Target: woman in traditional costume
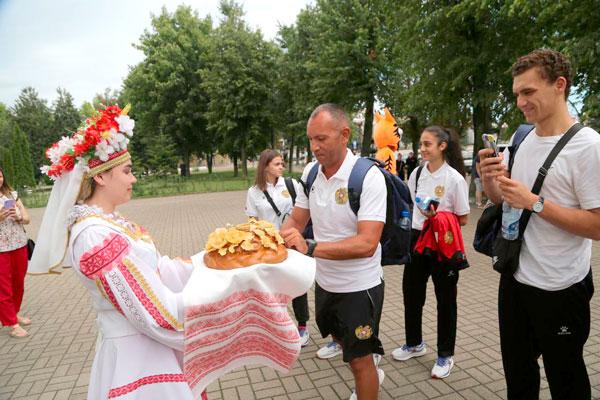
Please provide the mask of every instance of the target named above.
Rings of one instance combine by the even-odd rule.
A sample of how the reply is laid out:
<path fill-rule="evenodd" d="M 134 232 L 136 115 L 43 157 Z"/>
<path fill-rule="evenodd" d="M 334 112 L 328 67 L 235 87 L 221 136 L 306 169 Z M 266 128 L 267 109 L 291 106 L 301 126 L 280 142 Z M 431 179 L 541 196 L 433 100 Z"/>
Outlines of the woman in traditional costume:
<path fill-rule="evenodd" d="M 151 238 L 141 227 L 117 213 L 114 208 L 129 201 L 136 178 L 132 173 L 131 157 L 126 147 L 133 133 L 134 121 L 127 116 L 128 107 L 122 110 L 116 106 L 109 106 L 86 121 L 85 126 L 72 137 L 65 137 L 46 152 L 52 166 L 41 168 L 55 182 L 38 236 L 38 241 L 29 270 L 32 274 L 55 272 L 63 265 L 71 265 L 84 286 L 89 292 L 98 315 L 97 320 L 100 336 L 90 378 L 88 399 L 194 399 L 183 373 L 181 360 L 184 342 L 183 327 L 183 289 L 193 269 L 190 263 L 160 255 Z"/>

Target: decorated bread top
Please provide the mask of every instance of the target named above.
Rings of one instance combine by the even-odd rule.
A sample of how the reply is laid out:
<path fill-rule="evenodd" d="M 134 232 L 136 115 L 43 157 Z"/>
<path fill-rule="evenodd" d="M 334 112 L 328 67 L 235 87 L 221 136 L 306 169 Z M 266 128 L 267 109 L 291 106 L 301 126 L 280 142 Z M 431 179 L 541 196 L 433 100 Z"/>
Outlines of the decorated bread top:
<path fill-rule="evenodd" d="M 218 228 L 209 235 L 205 248 L 204 262 L 209 268 L 226 269 L 240 268 L 259 263 L 279 263 L 287 258 L 287 251 L 283 245 L 284 242 L 277 229 L 270 222 L 250 218 L 248 222 L 234 226 L 228 225 L 224 228 Z"/>

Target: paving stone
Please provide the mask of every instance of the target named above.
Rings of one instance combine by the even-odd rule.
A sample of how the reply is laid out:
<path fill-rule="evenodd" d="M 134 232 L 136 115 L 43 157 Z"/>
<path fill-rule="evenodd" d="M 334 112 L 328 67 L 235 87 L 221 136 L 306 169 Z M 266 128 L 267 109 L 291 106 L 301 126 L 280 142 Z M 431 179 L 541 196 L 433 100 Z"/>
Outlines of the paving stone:
<path fill-rule="evenodd" d="M 430 370 L 436 358 L 436 302 L 432 282 L 428 284 L 426 301 L 423 312 L 423 336 L 430 350 L 425 356 L 400 363 L 391 359 L 390 352 L 405 343 L 402 289 L 402 266 L 385 266 L 386 290 L 380 335 L 386 353 L 380 365 L 387 374 L 380 392 L 381 400 L 458 399 L 506 399 L 498 333 L 497 302 L 498 274 L 493 271 L 488 258 L 474 252 L 471 247 L 474 228 L 481 211 L 473 208 L 470 221 L 463 231 L 471 268 L 461 272 L 458 288 L 458 323 L 455 360 L 457 365 L 447 379 L 435 381 L 430 378 Z M 85 399 L 98 334 L 89 296 L 70 268 L 59 275 L 27 276 L 23 312 L 32 318 L 33 323 L 28 329 L 32 336 L 22 341 L 9 338 L 6 328 L 0 332 L 0 399 L 72 400 Z M 318 360 L 314 353 L 330 339 L 320 337 L 314 321 L 314 289 L 308 292 L 311 317 L 308 327 L 311 334 L 309 345 L 302 349 L 299 360 L 287 375 L 262 366 L 249 366 L 235 370 L 210 385 L 207 390 L 210 400 L 242 399 L 305 400 L 316 399 L 347 399 L 355 385 L 349 367 L 338 357 L 328 360 Z M 234 224 L 244 221 L 245 191 L 135 200 L 120 208 L 121 212 L 147 228 L 151 233 L 161 253 L 172 256 L 190 256 L 202 248 L 209 232 L 228 222 Z M 595 296 L 591 303 L 591 331 L 584 352 L 592 386 L 592 397 L 600 400 L 600 296 Z M 32 224 L 28 228 L 29 235 L 35 238 L 43 209 L 31 209 Z M 592 267 L 597 269 L 600 262 L 600 242 L 593 243 Z M 550 395 L 543 368 L 540 399 L 549 399 Z M 600 288 L 600 274 L 594 274 L 595 285 Z"/>

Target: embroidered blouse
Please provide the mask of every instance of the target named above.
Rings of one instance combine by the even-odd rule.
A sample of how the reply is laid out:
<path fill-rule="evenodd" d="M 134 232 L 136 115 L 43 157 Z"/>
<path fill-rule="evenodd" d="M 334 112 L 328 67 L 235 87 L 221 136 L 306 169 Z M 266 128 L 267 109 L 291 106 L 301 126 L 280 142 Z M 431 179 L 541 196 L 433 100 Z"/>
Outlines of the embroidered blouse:
<path fill-rule="evenodd" d="M 8 218 L 0 222 L 0 252 L 6 252 L 21 248 L 27 244 L 27 236 L 22 225 L 12 219 Z M 5 200 L 14 199 L 13 194 L 10 196 L 0 195 L 0 206 L 3 206 Z"/>

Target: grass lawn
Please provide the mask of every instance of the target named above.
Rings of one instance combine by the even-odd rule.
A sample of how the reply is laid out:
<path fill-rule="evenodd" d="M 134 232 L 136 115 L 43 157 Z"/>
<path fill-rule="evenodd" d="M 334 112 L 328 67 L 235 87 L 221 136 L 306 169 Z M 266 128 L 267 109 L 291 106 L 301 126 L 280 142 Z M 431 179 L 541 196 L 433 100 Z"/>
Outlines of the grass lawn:
<path fill-rule="evenodd" d="M 213 172 L 212 174 L 204 173 L 195 174 L 189 177 L 173 176 L 165 176 L 161 177 L 153 176 L 138 177 L 138 182 L 134 185 L 133 198 L 156 197 L 176 196 L 176 195 L 227 191 L 246 190 L 254 183 L 256 169 L 248 169 L 248 179 L 233 176 L 233 171 L 225 171 Z M 45 207 L 49 198 L 51 187 L 44 189 L 38 189 L 29 194 L 22 193 L 21 198 L 25 206 L 29 208 Z M 302 174 L 298 172 L 291 175 L 297 178 Z"/>

